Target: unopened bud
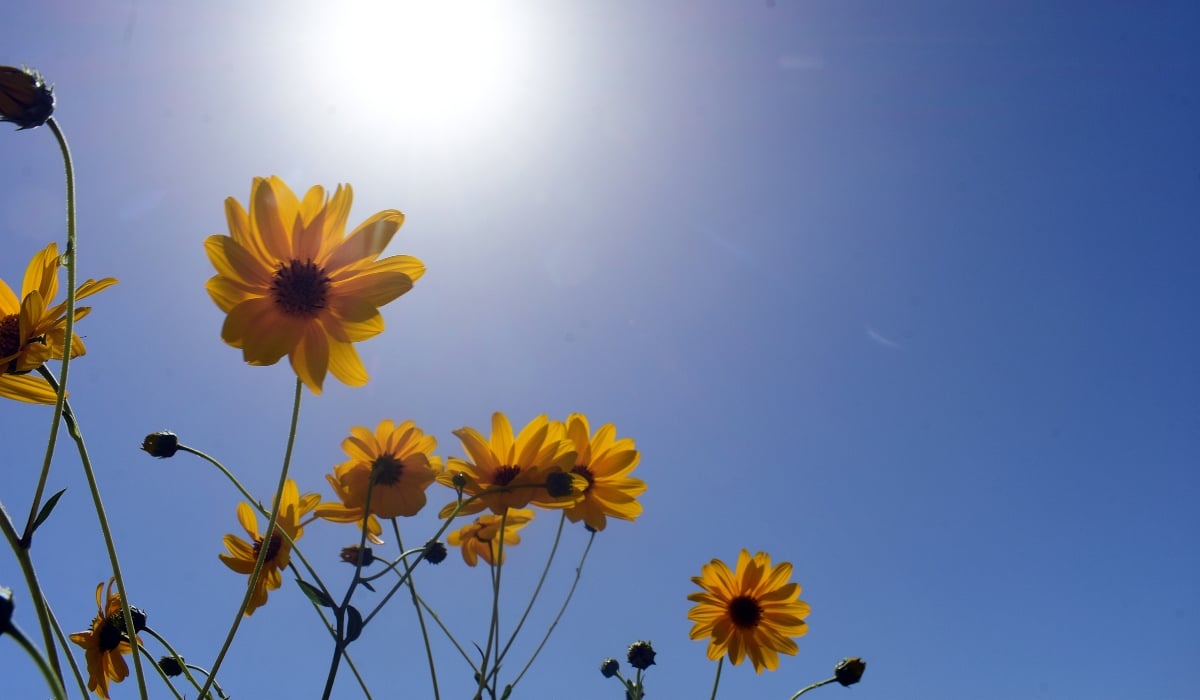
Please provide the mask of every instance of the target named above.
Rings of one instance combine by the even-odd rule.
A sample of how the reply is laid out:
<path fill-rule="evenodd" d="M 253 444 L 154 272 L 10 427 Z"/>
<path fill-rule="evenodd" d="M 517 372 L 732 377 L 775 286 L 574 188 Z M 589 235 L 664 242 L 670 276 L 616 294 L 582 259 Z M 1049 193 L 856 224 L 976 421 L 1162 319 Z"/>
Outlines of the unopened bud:
<path fill-rule="evenodd" d="M 178 438 L 174 433 L 166 431 L 162 431 L 148 434 L 143 441 L 141 449 L 154 457 L 161 458 L 168 458 L 173 456 L 176 452 L 178 448 Z"/>

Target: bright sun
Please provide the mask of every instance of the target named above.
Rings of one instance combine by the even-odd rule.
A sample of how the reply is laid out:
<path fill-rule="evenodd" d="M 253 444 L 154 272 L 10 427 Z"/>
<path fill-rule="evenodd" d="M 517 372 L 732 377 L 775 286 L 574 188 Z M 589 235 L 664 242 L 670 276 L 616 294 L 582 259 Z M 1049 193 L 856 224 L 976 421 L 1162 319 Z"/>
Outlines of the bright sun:
<path fill-rule="evenodd" d="M 527 61 L 518 7 L 502 3 L 455 3 L 438 0 L 380 0 L 339 3 L 320 33 L 330 40 L 326 64 L 317 68 L 323 80 L 332 80 L 343 86 L 350 98 L 344 109 L 377 125 L 380 119 L 428 137 L 443 139 L 465 136 L 479 124 L 513 107 Z"/>

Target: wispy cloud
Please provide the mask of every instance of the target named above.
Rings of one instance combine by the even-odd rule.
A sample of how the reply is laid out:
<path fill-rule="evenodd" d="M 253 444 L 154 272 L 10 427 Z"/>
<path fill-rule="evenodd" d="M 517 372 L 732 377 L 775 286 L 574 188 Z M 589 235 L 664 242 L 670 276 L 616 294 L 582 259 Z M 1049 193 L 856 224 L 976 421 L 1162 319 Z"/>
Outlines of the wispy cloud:
<path fill-rule="evenodd" d="M 903 350 L 903 345 L 880 334 L 869 325 L 865 325 L 864 330 L 868 339 L 882 346 L 895 350 Z"/>

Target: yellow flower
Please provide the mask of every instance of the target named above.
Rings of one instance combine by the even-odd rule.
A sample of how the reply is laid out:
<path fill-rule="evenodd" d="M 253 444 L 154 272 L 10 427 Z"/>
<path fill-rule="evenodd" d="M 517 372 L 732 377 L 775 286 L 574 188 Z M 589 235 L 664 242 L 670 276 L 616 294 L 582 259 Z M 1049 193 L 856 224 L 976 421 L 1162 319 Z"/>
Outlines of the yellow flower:
<path fill-rule="evenodd" d="M 351 459 L 335 467 L 334 474 L 325 476 L 341 502 L 320 503 L 314 515 L 335 522 L 362 523 L 368 488 L 374 474 L 375 484 L 371 487 L 368 532 L 374 542 L 379 543 L 380 525 L 375 516 L 386 518 L 415 515 L 427 504 L 425 491 L 441 470 L 441 459 L 431 454 L 437 443 L 433 436 L 426 435 L 409 420 L 397 425 L 390 420 L 383 420 L 373 434 L 366 426 L 351 428 L 351 436 L 342 441 L 342 448 Z"/>
<path fill-rule="evenodd" d="M 582 521 L 595 531 L 605 530 L 607 516 L 632 521 L 642 512 L 642 506 L 635 498 L 646 490 L 646 484 L 642 481 L 628 476 L 638 463 L 640 455 L 634 447 L 634 442 L 628 438 L 617 440 L 614 424 L 606 424 L 592 435 L 585 415 L 572 413 L 566 423 L 567 436 L 574 445 L 576 456 L 572 471 L 587 479 L 582 499 L 563 511 L 572 522 Z M 535 500 L 535 505 L 545 505 Z"/>
<path fill-rule="evenodd" d="M 291 543 L 279 531 L 286 532 L 292 541 L 302 538 L 301 519 L 315 507 L 321 498 L 316 494 L 300 495 L 294 481 L 287 479 L 281 497 L 281 505 L 277 521 L 276 530 L 272 535 L 263 567 L 245 614 L 249 616 L 267 601 L 268 591 L 280 588 L 282 580 L 280 571 L 286 568 L 290 562 Z M 219 554 L 221 561 L 235 572 L 248 575 L 252 573 L 263 542 L 254 510 L 248 503 L 238 503 L 237 514 L 240 523 L 251 539 L 251 544 L 232 534 L 224 536 L 224 543 L 229 554 Z"/>
<path fill-rule="evenodd" d="M 54 242 L 33 257 L 26 270 L 23 281 L 20 301 L 8 285 L 0 279 L 0 396 L 33 403 L 55 403 L 55 393 L 43 378 L 26 374 L 52 359 L 62 359 L 65 341 L 66 301 L 50 306 L 58 291 L 58 276 L 60 257 Z M 85 298 L 115 284 L 117 280 L 112 278 L 89 279 L 77 288 L 76 299 Z M 72 359 L 87 352 L 82 341 L 76 333 L 72 343 Z M 75 321 L 87 315 L 92 307 L 75 307 Z"/>
<path fill-rule="evenodd" d="M 455 431 L 471 461 L 450 457 L 446 471 L 438 476 L 439 483 L 455 488 L 454 477 L 461 474 L 465 481 L 462 492 L 469 496 L 479 495 L 492 488 L 505 487 L 503 491 L 488 494 L 464 507 L 459 515 L 473 514 L 487 508 L 497 515 L 509 508 L 522 508 L 536 498 L 542 507 L 566 507 L 578 500 L 578 494 L 561 499 L 552 499 L 543 485 L 550 473 L 558 471 L 569 472 L 574 465 L 575 455 L 573 444 L 565 438 L 565 431 L 561 423 L 549 421 L 544 414 L 535 418 L 515 437 L 510 423 L 503 413 L 496 411 L 493 415 L 491 440 L 486 440 L 476 429 L 465 427 Z M 443 508 L 438 517 L 447 518 L 457 504 L 451 503 Z M 584 481 L 578 477 L 578 490 L 582 491 Z"/>
<path fill-rule="evenodd" d="M 810 605 L 798 599 L 801 589 L 799 584 L 787 582 L 792 572 L 792 564 L 785 563 L 772 567 L 769 556 L 761 551 L 752 557 L 747 550 L 741 550 L 735 573 L 722 561 L 715 559 L 703 566 L 701 576 L 691 578 L 704 591 L 688 595 L 688 599 L 697 604 L 688 612 L 688 618 L 696 623 L 689 634 L 692 640 L 709 637 L 707 655 L 710 660 L 717 660 L 727 653 L 732 663 L 738 666 L 748 655 L 757 673 L 778 668 L 778 653 L 793 655 L 798 654 L 798 647 L 792 639 L 808 633 L 804 619 L 810 613 Z"/>
<path fill-rule="evenodd" d="M 385 327 L 378 309 L 408 291 L 424 272 L 423 263 L 409 255 L 376 259 L 405 220 L 401 211 L 382 210 L 357 227 L 347 238 L 344 233 L 353 195 L 350 185 L 339 186 L 330 198 L 319 185 L 310 189 L 300 201 L 278 176 L 253 180 L 249 214 L 234 197 L 226 199 L 226 213 L 231 236 L 216 235 L 206 238 L 205 249 L 218 274 L 207 282 L 208 293 L 227 316 L 222 329 L 222 340 L 243 351 L 244 360 L 251 365 L 273 365 L 286 354 L 296 375 L 316 394 L 320 394 L 327 371 L 349 386 L 364 386 L 369 377 L 352 343 L 378 335 Z"/>
<path fill-rule="evenodd" d="M 109 681 L 120 682 L 129 675 L 128 667 L 122 656 L 132 652 L 132 648 L 124 631 L 121 598 L 113 592 L 114 580 L 110 579 L 105 597 L 107 603 L 102 603 L 101 591 L 105 588 L 103 581 L 97 585 L 95 594 L 98 611 L 89 629 L 69 635 L 71 641 L 84 648 L 86 664 L 89 676 L 87 687 L 101 698 L 109 699 Z"/>
<path fill-rule="evenodd" d="M 463 559 L 470 566 L 475 567 L 480 557 L 490 565 L 503 564 L 506 552 L 501 552 L 499 534 L 503 516 L 494 514 L 484 514 L 472 523 L 448 535 L 448 543 L 452 546 L 461 546 Z M 530 522 L 534 516 L 533 510 L 510 509 L 504 522 L 503 544 L 505 549 L 520 543 L 520 536 L 515 532 Z"/>

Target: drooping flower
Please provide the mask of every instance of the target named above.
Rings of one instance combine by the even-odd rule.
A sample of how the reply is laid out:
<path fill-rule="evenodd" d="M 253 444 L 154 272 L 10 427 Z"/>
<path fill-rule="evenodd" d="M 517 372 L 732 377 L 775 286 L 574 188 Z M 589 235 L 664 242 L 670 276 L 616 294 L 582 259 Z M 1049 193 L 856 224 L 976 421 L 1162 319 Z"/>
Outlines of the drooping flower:
<path fill-rule="evenodd" d="M 56 243 L 52 243 L 35 255 L 27 267 L 22 284 L 20 301 L 5 281 L 0 280 L 0 396 L 33 403 L 55 403 L 55 393 L 43 378 L 28 374 L 49 360 L 62 358 L 66 335 L 66 302 L 51 305 L 58 291 L 58 274 L 61 263 Z M 97 280 L 89 279 L 77 287 L 76 300 L 83 299 L 117 283 L 113 277 Z M 77 332 L 71 343 L 71 358 L 85 354 L 86 349 Z M 74 315 L 76 321 L 86 316 L 92 308 L 76 306 Z"/>
<path fill-rule="evenodd" d="M 318 494 L 312 493 L 301 496 L 294 481 L 288 478 L 281 494 L 280 507 L 276 527 L 267 546 L 267 554 L 245 615 L 250 616 L 259 607 L 266 603 L 269 590 L 277 590 L 282 584 L 281 571 L 290 564 L 291 541 L 299 540 L 303 536 L 302 518 L 315 508 L 320 499 Z M 248 542 L 235 535 L 229 534 L 224 537 L 224 543 L 228 553 L 218 555 L 222 562 L 236 573 L 250 575 L 253 571 L 264 540 L 258 528 L 258 521 L 254 510 L 248 503 L 238 503 L 237 512 L 238 520 L 252 541 Z M 288 537 L 284 537 L 279 531 L 287 533 Z"/>
<path fill-rule="evenodd" d="M 477 518 L 473 523 L 451 533 L 448 537 L 449 546 L 461 546 L 463 559 L 470 566 L 476 566 L 480 557 L 490 565 L 503 564 L 506 552 L 501 551 L 500 546 L 501 538 L 505 549 L 520 543 L 520 537 L 516 531 L 522 528 L 534 518 L 534 511 L 526 509 L 510 509 L 507 514 L 507 518 L 496 514 L 485 514 Z M 499 536 L 502 522 L 504 526 L 503 537 Z"/>
<path fill-rule="evenodd" d="M 614 424 L 605 424 L 592 435 L 586 417 L 581 414 L 571 414 L 566 423 L 567 436 L 574 445 L 576 456 L 572 471 L 587 479 L 582 499 L 565 509 L 565 515 L 573 522 L 584 521 L 587 526 L 596 531 L 605 530 L 607 516 L 632 521 L 642 512 L 642 505 L 635 499 L 647 489 L 644 481 L 628 476 L 638 464 L 640 456 L 631 438 L 617 440 Z M 535 500 L 534 505 L 545 505 Z"/>
<path fill-rule="evenodd" d="M 687 595 L 688 599 L 696 603 L 687 615 L 695 624 L 690 632 L 690 639 L 710 638 L 706 656 L 715 661 L 726 654 L 734 665 L 739 665 L 748 655 L 757 673 L 778 668 L 778 653 L 796 655 L 799 649 L 792 638 L 803 636 L 808 631 L 804 619 L 810 613 L 810 605 L 798 599 L 801 589 L 799 584 L 788 581 L 792 573 L 792 565 L 786 562 L 772 567 L 769 556 L 761 551 L 752 556 L 742 549 L 734 572 L 718 558 L 703 566 L 701 575 L 691 580 L 704 591 Z"/>
<path fill-rule="evenodd" d="M 379 334 L 385 326 L 378 309 L 408 291 L 424 272 L 424 265 L 414 257 L 399 255 L 377 260 L 403 222 L 404 214 L 395 210 L 379 211 L 346 236 L 345 228 L 352 200 L 351 186 L 342 184 L 329 198 L 321 186 L 311 187 L 301 201 L 278 176 L 253 179 L 249 214 L 235 198 L 226 199 L 226 213 L 231 236 L 216 235 L 206 238 L 205 249 L 217 272 L 205 285 L 211 297 L 227 316 L 222 329 L 222 340 L 243 351 L 244 360 L 251 365 L 273 365 L 286 355 L 297 376 L 316 394 L 320 394 L 327 371 L 349 386 L 363 386 L 369 378 L 353 344 Z"/>
<path fill-rule="evenodd" d="M 123 655 L 132 653 L 132 647 L 126 634 L 120 596 L 113 592 L 114 579 L 110 579 L 107 591 L 102 599 L 103 581 L 97 585 L 95 594 L 98 611 L 89 629 L 69 635 L 71 641 L 84 648 L 86 665 L 88 673 L 88 688 L 101 698 L 109 698 L 110 681 L 116 683 L 125 679 L 130 673 Z"/>
<path fill-rule="evenodd" d="M 26 68 L 18 68 L 11 66 L 0 66 L 0 120 L 15 123 L 19 130 L 35 128 L 44 124 L 52 115 L 55 105 L 55 100 L 52 87 L 48 85 L 37 71 Z"/>
<path fill-rule="evenodd" d="M 495 412 L 493 416 L 490 442 L 473 428 L 465 427 L 455 431 L 471 461 L 455 458 L 448 459 L 446 471 L 438 476 L 439 483 L 458 489 L 454 477 L 461 474 L 462 492 L 469 496 L 479 495 L 497 487 L 505 489 L 487 494 L 465 506 L 459 515 L 474 514 L 486 508 L 498 515 L 509 508 L 523 508 L 535 499 L 541 507 L 566 507 L 579 500 L 579 492 L 561 498 L 552 498 L 544 486 L 548 474 L 555 471 L 570 472 L 575 462 L 574 446 L 566 437 L 562 423 L 549 421 L 544 414 L 533 419 L 515 437 L 510 423 L 502 412 Z M 443 508 L 438 517 L 446 518 L 457 505 L 452 503 Z M 581 476 L 576 478 L 576 491 L 581 492 L 586 482 Z"/>
<path fill-rule="evenodd" d="M 335 522 L 362 523 L 369 485 L 371 500 L 367 525 L 369 534 L 377 543 L 381 528 L 376 516 L 386 518 L 416 515 L 426 504 L 426 490 L 442 467 L 441 458 L 431 454 L 437 445 L 435 437 L 425 434 L 409 420 L 397 425 L 392 420 L 383 420 L 373 434 L 366 426 L 351 428 L 351 436 L 342 441 L 342 448 L 351 459 L 335 467 L 333 475 L 325 475 L 341 502 L 320 503 L 315 512 L 316 516 Z"/>

